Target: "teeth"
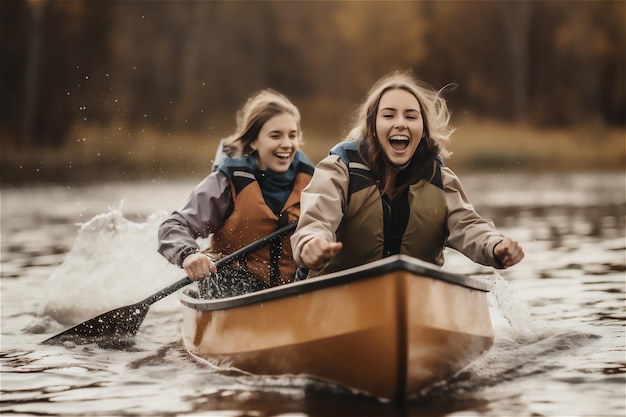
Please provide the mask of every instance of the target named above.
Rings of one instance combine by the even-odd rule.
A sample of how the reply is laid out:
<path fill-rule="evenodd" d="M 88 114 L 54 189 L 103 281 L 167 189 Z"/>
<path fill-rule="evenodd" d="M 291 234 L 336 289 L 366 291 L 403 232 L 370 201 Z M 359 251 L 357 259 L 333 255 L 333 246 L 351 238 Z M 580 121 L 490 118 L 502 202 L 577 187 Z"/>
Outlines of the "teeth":
<path fill-rule="evenodd" d="M 290 154 L 291 153 L 287 152 L 285 153 L 276 153 L 275 155 L 280 158 L 289 158 Z"/>
<path fill-rule="evenodd" d="M 389 141 L 409 141 L 409 138 L 406 136 L 395 135 L 395 136 L 390 137 Z"/>

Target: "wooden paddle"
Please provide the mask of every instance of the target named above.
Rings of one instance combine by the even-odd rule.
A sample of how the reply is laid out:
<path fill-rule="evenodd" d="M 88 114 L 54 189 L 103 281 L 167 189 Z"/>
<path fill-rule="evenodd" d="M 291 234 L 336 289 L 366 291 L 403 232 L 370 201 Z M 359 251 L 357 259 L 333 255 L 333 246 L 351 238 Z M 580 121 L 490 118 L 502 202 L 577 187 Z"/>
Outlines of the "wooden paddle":
<path fill-rule="evenodd" d="M 118 342 L 122 344 L 130 337 L 134 336 L 140 327 L 151 305 L 165 297 L 194 282 L 190 278 L 186 277 L 151 295 L 145 299 L 137 303 L 116 309 L 97 316 L 43 341 L 44 344 L 57 344 L 69 341 L 75 344 L 89 344 L 107 339 L 114 338 L 113 343 Z M 292 222 L 286 226 L 250 244 L 215 262 L 218 267 L 223 266 L 244 258 L 251 253 L 270 243 L 275 239 L 295 229 L 297 222 Z"/>

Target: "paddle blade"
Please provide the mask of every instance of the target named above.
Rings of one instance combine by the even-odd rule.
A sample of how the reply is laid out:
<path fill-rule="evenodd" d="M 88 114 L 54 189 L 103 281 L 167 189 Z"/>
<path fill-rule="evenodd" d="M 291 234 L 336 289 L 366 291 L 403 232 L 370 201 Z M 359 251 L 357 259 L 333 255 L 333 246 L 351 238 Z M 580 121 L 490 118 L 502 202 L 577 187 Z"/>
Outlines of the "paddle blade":
<path fill-rule="evenodd" d="M 107 344 L 109 347 L 117 344 L 124 345 L 128 344 L 128 340 L 136 334 L 144 319 L 149 309 L 150 304 L 142 302 L 132 305 L 123 307 L 107 312 L 77 325 L 61 333 L 43 341 L 44 344 L 61 344 L 65 342 L 70 342 L 74 344 L 85 344 L 96 343 L 100 345 L 99 341 Z"/>

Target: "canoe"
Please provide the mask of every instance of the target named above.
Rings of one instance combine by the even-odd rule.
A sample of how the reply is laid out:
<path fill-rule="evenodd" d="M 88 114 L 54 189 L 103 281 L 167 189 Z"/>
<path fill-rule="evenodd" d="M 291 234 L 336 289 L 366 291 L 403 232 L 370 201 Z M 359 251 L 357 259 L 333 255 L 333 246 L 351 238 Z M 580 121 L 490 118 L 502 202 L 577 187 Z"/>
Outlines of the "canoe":
<path fill-rule="evenodd" d="M 178 293 L 183 309 L 183 339 L 190 353 L 219 366 L 232 367 L 258 375 L 308 375 L 386 400 L 401 401 L 412 395 L 452 377 L 488 350 L 494 341 L 487 297 L 490 287 L 488 283 L 469 277 L 444 271 L 437 266 L 403 255 L 396 255 L 385 259 L 342 271 L 240 296 L 216 300 L 197 299 L 192 289 L 188 288 Z"/>

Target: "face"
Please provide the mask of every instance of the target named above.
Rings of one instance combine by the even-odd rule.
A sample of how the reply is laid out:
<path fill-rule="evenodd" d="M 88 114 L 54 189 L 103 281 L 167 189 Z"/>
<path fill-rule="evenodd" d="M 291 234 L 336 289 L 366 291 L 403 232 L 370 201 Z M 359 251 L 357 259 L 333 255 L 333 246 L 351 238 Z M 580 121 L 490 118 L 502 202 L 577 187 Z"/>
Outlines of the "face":
<path fill-rule="evenodd" d="M 293 116 L 287 113 L 282 113 L 271 118 L 263 125 L 257 138 L 251 145 L 251 149 L 258 151 L 258 163 L 259 169 L 264 171 L 269 170 L 275 172 L 286 172 L 291 164 L 296 151 L 299 147 L 299 143 L 298 126 Z"/>
<path fill-rule="evenodd" d="M 376 130 L 377 138 L 385 155 L 392 164 L 398 166 L 406 165 L 414 154 L 421 140 L 423 133 L 423 120 L 419 103 L 415 96 L 403 89 L 391 89 L 382 95 L 376 117 Z"/>

